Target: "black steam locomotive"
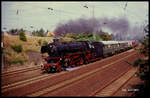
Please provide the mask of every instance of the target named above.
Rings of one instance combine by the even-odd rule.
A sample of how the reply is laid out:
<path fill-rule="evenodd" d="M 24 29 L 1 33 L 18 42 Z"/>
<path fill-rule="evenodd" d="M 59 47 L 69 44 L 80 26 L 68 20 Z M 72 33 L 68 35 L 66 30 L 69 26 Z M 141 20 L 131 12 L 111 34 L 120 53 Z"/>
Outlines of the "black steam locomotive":
<path fill-rule="evenodd" d="M 69 42 L 59 42 L 59 40 L 55 38 L 53 43 L 50 43 L 46 46 L 42 46 L 41 49 L 41 53 L 48 53 L 49 56 L 44 58 L 43 58 L 46 62 L 41 66 L 43 70 L 44 70 L 48 72 L 58 72 L 68 67 L 73 67 L 88 63 L 99 60 L 105 57 L 121 52 L 132 48 L 133 46 L 134 48 L 134 43 L 131 41 L 103 41 L 99 42 L 95 41 L 87 41 Z"/>

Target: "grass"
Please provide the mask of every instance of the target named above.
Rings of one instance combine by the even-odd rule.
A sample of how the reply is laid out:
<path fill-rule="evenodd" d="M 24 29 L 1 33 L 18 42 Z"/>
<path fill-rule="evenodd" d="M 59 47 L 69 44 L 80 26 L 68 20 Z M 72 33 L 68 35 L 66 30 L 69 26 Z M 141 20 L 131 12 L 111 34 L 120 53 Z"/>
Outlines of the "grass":
<path fill-rule="evenodd" d="M 27 41 L 24 41 L 20 40 L 19 36 L 15 36 L 7 35 L 8 36 L 4 36 L 3 43 L 4 41 L 4 53 L 6 57 L 6 61 L 11 64 L 13 64 L 18 63 L 23 64 L 24 61 L 28 61 L 29 58 L 27 54 L 25 53 L 28 51 L 33 51 L 40 52 L 41 46 L 43 43 L 45 41 L 49 43 L 51 43 L 53 39 L 52 37 L 27 37 Z M 18 53 L 15 51 L 13 51 L 15 50 L 11 47 L 15 45 L 21 45 L 22 47 L 22 51 Z M 39 40 L 41 40 L 41 45 L 39 45 Z"/>
<path fill-rule="evenodd" d="M 27 37 L 27 41 L 25 42 L 19 39 L 19 36 L 4 36 L 4 45 L 7 47 L 12 46 L 16 44 L 17 45 L 22 45 L 23 49 L 24 52 L 30 50 L 40 52 L 40 49 L 41 47 L 38 42 L 40 39 L 42 42 L 47 41 L 48 43 L 52 42 L 52 39 L 54 38 L 50 37 Z"/>
<path fill-rule="evenodd" d="M 12 48 L 12 49 L 18 53 L 22 52 L 22 46 L 20 45 L 14 45 L 10 47 Z"/>
<path fill-rule="evenodd" d="M 18 63 L 23 64 L 25 62 L 21 59 L 16 59 L 12 61 L 7 62 L 10 64 L 17 64 Z"/>

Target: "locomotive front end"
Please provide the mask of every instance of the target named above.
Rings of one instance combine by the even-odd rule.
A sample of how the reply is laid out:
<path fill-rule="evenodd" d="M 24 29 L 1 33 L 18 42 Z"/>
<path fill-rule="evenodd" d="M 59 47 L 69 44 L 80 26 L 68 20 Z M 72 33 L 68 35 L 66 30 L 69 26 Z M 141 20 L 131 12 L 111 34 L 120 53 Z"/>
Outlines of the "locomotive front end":
<path fill-rule="evenodd" d="M 54 57 L 56 58 L 45 57 L 47 58 L 43 58 L 43 64 L 41 66 L 41 70 L 45 71 L 49 73 L 50 72 L 57 72 L 61 71 L 60 60 L 60 58 Z"/>

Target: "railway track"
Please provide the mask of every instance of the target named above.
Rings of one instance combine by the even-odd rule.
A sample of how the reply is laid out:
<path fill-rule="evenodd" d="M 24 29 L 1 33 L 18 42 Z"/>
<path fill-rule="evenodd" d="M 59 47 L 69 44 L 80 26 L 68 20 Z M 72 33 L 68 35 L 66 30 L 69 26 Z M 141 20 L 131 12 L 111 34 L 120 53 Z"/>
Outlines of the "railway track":
<path fill-rule="evenodd" d="M 8 76 L 21 73 L 34 70 L 40 69 L 40 67 L 34 66 L 36 67 L 31 67 L 17 70 L 5 72 L 2 73 L 2 77 L 7 76 Z"/>
<path fill-rule="evenodd" d="M 49 93 L 52 92 L 57 91 L 58 90 L 59 92 L 59 88 L 60 89 L 71 84 L 75 83 L 79 81 L 83 81 L 81 80 L 87 77 L 91 76 L 91 75 L 101 71 L 109 67 L 111 67 L 109 66 L 115 63 L 119 62 L 124 59 L 124 58 L 121 59 L 106 65 L 97 69 L 91 71 L 87 73 L 81 75 L 77 77 L 67 80 L 55 85 L 49 87 L 42 90 L 41 88 L 39 91 L 38 91 L 31 94 L 26 95 L 29 96 L 50 96 L 48 95 L 44 95 Z M 130 57 L 128 56 L 126 57 L 125 58 Z"/>
<path fill-rule="evenodd" d="M 44 75 L 46 73 L 42 73 L 41 69 L 35 69 L 37 70 L 28 71 L 17 74 L 15 74 L 7 76 L 1 77 L 2 82 L 1 84 L 2 88 L 3 86 L 7 86 L 18 82 L 30 79 L 40 76 Z"/>
<path fill-rule="evenodd" d="M 112 64 L 108 64 L 106 65 L 99 68 L 100 69 L 93 70 L 85 74 L 81 74 L 81 75 L 74 79 L 74 78 L 64 81 L 59 81 L 58 84 L 57 82 L 55 86 L 48 88 L 47 87 L 47 86 L 44 87 L 37 90 L 38 89 L 31 91 L 29 94 L 29 92 L 23 94 L 21 95 L 27 96 L 25 95 L 30 96 L 38 96 L 38 95 L 40 96 L 44 94 L 46 93 L 44 92 L 49 92 L 49 89 L 51 92 L 51 90 L 53 91 L 65 86 L 67 86 L 63 84 L 69 84 L 73 82 L 79 81 L 80 79 L 82 80 L 83 78 L 95 73 L 101 70 L 106 68 Z M 36 82 L 38 82 L 42 80 L 43 80 L 43 81 L 48 79 L 48 78 L 50 79 L 56 77 L 54 76 L 58 76 L 59 78 L 59 74 L 56 75 L 56 74 L 51 75 L 51 76 L 48 74 L 45 75 L 36 77 L 34 77 L 34 78 L 23 81 L 18 82 L 10 85 L 4 86 L 2 88 L 2 96 L 4 93 L 4 96 L 7 92 L 11 91 L 10 92 L 13 90 L 16 90 L 14 89 L 18 90 L 25 86 L 30 85 Z M 114 63 L 117 62 L 121 61 L 120 60 L 116 60 L 115 62 L 114 60 Z M 64 73 L 64 76 L 66 72 L 62 73 L 61 71 L 62 74 L 60 74 L 60 76 L 63 75 Z M 119 56 L 122 54 L 117 55 Z M 33 92 L 35 93 L 30 93 L 32 92 Z M 87 66 L 82 66 L 85 67 Z M 15 88 L 19 88 L 17 89 Z"/>
<path fill-rule="evenodd" d="M 6 72 L 2 74 L 2 86 L 6 86 L 7 88 L 8 85 L 17 84 L 17 82 L 18 82 L 29 79 L 29 80 L 33 80 L 31 78 L 37 77 L 43 75 L 42 73 L 41 75 L 41 72 L 40 67 L 30 67 L 30 68 L 18 70 L 9 72 L 6 73 Z M 121 53 L 117 55 L 116 56 L 116 57 L 122 55 L 126 53 Z M 31 75 L 29 75 L 29 70 L 30 72 Z M 35 75 L 35 73 L 38 73 L 38 74 Z M 107 59 L 108 58 L 104 59 L 107 60 Z M 34 73 L 32 72 L 33 70 L 34 72 Z M 111 56 L 110 58 L 112 58 Z"/>
<path fill-rule="evenodd" d="M 42 81 L 40 80 L 44 79 L 56 76 L 58 74 L 48 75 L 50 74 L 46 74 L 44 75 L 43 75 L 32 78 L 25 80 L 14 83 L 8 85 L 2 86 L 2 93 L 7 91 L 12 90 L 17 87 L 22 87 L 29 84 L 39 81 Z"/>
<path fill-rule="evenodd" d="M 111 66 L 115 67 L 111 64 L 115 64 L 121 61 L 121 60 L 122 59 L 118 60 L 110 64 L 106 65 L 104 65 L 106 66 L 95 70 L 93 70 L 74 79 L 73 77 L 72 81 L 70 78 L 70 80 L 66 80 L 65 82 L 58 84 L 55 86 L 47 88 L 43 90 L 41 90 L 38 92 L 34 93 L 30 95 L 27 96 L 59 96 L 57 95 L 62 96 L 89 96 L 93 95 L 89 93 L 92 93 L 92 90 L 90 92 L 90 89 L 92 89 L 92 82 L 91 86 L 89 89 L 88 86 L 90 86 L 90 81 L 93 82 L 93 79 L 95 81 L 96 78 L 92 78 L 96 76 L 96 74 L 100 74 L 101 76 L 100 72 L 101 73 L 105 74 L 107 71 L 104 72 L 104 70 L 110 69 Z M 96 83 L 100 82 L 103 84 L 100 86 L 108 86 L 105 84 L 109 84 L 111 81 L 115 81 L 120 75 L 121 73 L 121 75 L 125 73 L 126 72 L 122 72 L 119 74 L 118 72 L 119 76 L 113 76 L 116 78 L 111 79 L 112 77 L 107 78 L 110 80 L 108 80 L 104 78 L 103 79 L 102 83 L 101 81 L 102 80 L 100 80 L 94 83 Z M 128 71 L 130 68 L 131 67 L 128 67 L 121 70 L 125 70 Z M 97 88 L 96 87 L 94 88 L 93 89 Z M 111 69 L 112 71 L 112 68 Z M 80 87 L 82 88 L 79 88 Z M 75 91 L 77 92 L 74 92 Z"/>
<path fill-rule="evenodd" d="M 113 80 L 106 86 L 102 89 L 98 90 L 91 95 L 92 96 L 112 96 L 117 92 L 119 91 L 121 87 L 127 83 L 135 74 L 135 72 L 138 70 L 134 68 L 130 68 L 132 69 L 127 70 L 127 72 L 122 73 L 119 77 Z"/>
<path fill-rule="evenodd" d="M 118 92 L 120 89 L 122 87 L 130 80 L 135 76 L 135 72 L 138 70 L 134 68 L 132 69 L 127 73 L 132 74 L 129 76 L 125 76 L 129 74 L 125 74 L 124 77 L 127 77 L 127 80 L 125 82 L 124 80 L 120 87 L 116 88 L 118 89 L 114 91 L 110 96 L 114 96 L 114 94 Z M 120 81 L 122 79 L 121 77 Z M 116 80 L 119 81 L 119 80 L 120 79 Z M 113 85 L 113 84 L 112 83 L 112 85 Z"/>

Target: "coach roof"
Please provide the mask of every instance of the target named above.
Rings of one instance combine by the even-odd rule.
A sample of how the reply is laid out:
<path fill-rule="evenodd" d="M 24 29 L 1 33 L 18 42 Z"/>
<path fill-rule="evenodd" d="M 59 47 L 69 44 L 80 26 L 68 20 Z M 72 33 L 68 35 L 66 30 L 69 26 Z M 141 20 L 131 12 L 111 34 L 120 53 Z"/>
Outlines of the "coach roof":
<path fill-rule="evenodd" d="M 118 44 L 118 41 L 99 41 L 101 42 L 105 45 L 110 44 Z"/>

